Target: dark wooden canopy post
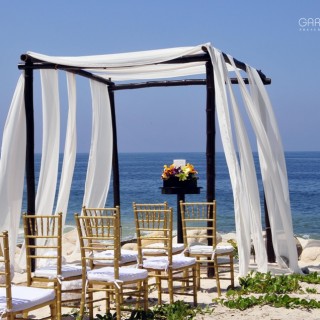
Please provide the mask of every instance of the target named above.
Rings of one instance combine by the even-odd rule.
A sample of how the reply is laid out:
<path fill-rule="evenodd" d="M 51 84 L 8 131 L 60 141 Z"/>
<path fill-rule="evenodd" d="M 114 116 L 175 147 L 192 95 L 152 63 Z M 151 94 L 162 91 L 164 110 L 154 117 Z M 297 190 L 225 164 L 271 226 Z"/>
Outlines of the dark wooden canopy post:
<path fill-rule="evenodd" d="M 213 67 L 211 62 L 207 62 L 206 65 L 207 87 L 206 116 L 206 134 L 207 138 L 206 143 L 207 177 L 207 201 L 210 202 L 215 200 L 215 136 L 216 132 L 215 125 L 215 91 L 214 82 Z"/>
<path fill-rule="evenodd" d="M 117 135 L 116 120 L 115 107 L 114 94 L 113 90 L 109 89 L 109 93 L 110 103 L 112 122 L 113 144 L 113 155 L 112 162 L 113 182 L 113 186 L 114 206 L 120 206 L 120 188 L 119 167 L 118 153 L 117 142 Z"/>
<path fill-rule="evenodd" d="M 25 167 L 26 177 L 27 199 L 27 213 L 33 215 L 35 214 L 35 199 L 36 195 L 35 190 L 35 173 L 34 150 L 34 118 L 33 95 L 33 68 L 26 68 L 24 72 L 25 82 L 24 91 L 24 95 L 26 118 L 26 156 Z M 35 262 L 33 258 L 31 267 L 34 272 L 35 266 Z M 26 66 L 32 66 L 32 62 L 26 61 Z M 34 243 L 34 239 L 30 239 L 31 245 L 33 241 Z"/>
<path fill-rule="evenodd" d="M 206 63 L 207 96 L 206 107 L 206 137 L 207 135 L 206 144 L 206 162 L 207 166 L 206 170 L 207 172 L 207 202 L 212 202 L 215 198 L 215 136 L 216 132 L 215 125 L 215 97 L 214 74 L 213 67 L 211 61 Z M 214 276 L 214 268 L 208 268 L 207 273 L 210 278 Z M 209 239 L 208 245 L 212 245 L 212 239 Z M 212 222 L 208 222 L 208 227 L 212 227 Z M 210 217 L 214 216 L 212 211 L 209 213 Z M 208 230 L 208 232 L 212 233 L 212 230 Z M 212 208 L 210 206 L 210 211 Z"/>

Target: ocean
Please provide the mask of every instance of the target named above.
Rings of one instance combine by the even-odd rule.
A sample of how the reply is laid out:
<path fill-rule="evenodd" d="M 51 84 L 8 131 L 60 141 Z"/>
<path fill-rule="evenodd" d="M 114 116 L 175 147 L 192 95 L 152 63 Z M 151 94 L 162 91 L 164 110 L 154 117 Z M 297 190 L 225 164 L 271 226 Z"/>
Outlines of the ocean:
<path fill-rule="evenodd" d="M 185 195 L 186 201 L 206 201 L 206 162 L 205 153 L 119 153 L 120 179 L 120 207 L 123 239 L 135 237 L 132 202 L 143 203 L 154 203 L 167 201 L 176 215 L 177 200 L 176 195 L 162 195 L 160 189 L 162 185 L 161 175 L 164 164 L 170 165 L 174 159 L 184 159 L 195 166 L 199 176 L 198 186 L 202 187 L 200 195 Z M 307 238 L 320 239 L 320 152 L 286 152 L 285 156 L 287 166 L 294 235 Z M 216 190 L 217 212 L 217 230 L 222 233 L 235 232 L 235 226 L 232 191 L 224 154 L 220 152 L 216 152 Z M 87 167 L 88 154 L 77 154 L 75 169 L 67 216 L 66 225 L 74 227 L 74 213 L 81 211 Z M 113 189 L 111 184 L 106 206 L 113 206 Z M 36 154 L 36 177 L 38 176 L 41 154 Z M 257 168 L 260 193 L 263 200 L 263 195 L 260 172 Z M 262 202 L 262 223 L 264 226 L 264 211 Z M 23 211 L 26 211 L 26 202 L 24 194 Z M 257 154 L 253 154 L 258 169 Z"/>

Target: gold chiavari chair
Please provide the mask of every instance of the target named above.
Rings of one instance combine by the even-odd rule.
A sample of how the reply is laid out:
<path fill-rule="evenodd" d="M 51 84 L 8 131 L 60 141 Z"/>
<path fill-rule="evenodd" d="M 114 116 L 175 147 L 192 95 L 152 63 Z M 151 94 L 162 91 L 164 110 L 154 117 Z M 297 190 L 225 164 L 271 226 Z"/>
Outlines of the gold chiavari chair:
<path fill-rule="evenodd" d="M 149 244 L 145 244 L 145 249 L 144 247 L 143 252 L 144 256 L 157 256 L 166 255 L 166 251 L 163 246 L 163 242 L 160 242 L 150 241 L 153 242 Z M 136 210 L 156 210 L 169 209 L 169 207 L 167 202 L 159 203 L 137 203 L 133 202 L 133 208 L 136 208 Z M 184 244 L 182 243 L 172 243 L 172 254 L 179 254 L 183 252 L 184 250 Z M 151 247 L 152 245 L 152 248 L 148 248 L 148 246 Z"/>
<path fill-rule="evenodd" d="M 106 247 L 104 251 L 99 252 L 95 254 L 96 259 L 92 260 L 90 265 L 91 269 L 96 267 L 107 266 L 113 266 L 113 260 L 112 258 L 114 254 L 113 245 L 109 247 L 106 243 Z M 114 208 L 88 208 L 85 206 L 83 206 L 82 211 L 84 216 L 94 217 L 97 216 L 109 216 L 114 214 Z M 121 256 L 119 262 L 119 266 L 121 266 L 137 264 L 137 251 L 122 249 L 121 247 Z M 105 256 L 110 256 L 111 259 L 99 259 L 98 260 L 99 256 L 103 258 Z M 119 211 L 121 210 L 117 205 Z M 120 225 L 120 231 L 121 229 L 121 223 Z M 119 217 L 121 213 L 119 212 Z M 121 232 L 120 235 L 121 238 Z"/>
<path fill-rule="evenodd" d="M 63 263 L 62 250 L 62 213 L 54 215 L 33 215 L 23 214 L 24 232 L 26 256 L 27 286 L 40 287 L 45 285 L 53 287 L 56 291 L 57 307 L 57 319 L 61 319 L 61 310 L 62 304 L 67 307 L 72 307 L 79 306 L 81 288 L 73 288 L 63 289 L 63 284 L 69 283 L 76 280 L 81 282 L 82 276 L 82 267 L 79 265 Z M 63 295 L 67 297 L 62 299 Z"/>
<path fill-rule="evenodd" d="M 181 201 L 180 203 L 184 242 L 186 256 L 195 257 L 197 261 L 197 287 L 200 288 L 201 268 L 203 265 L 209 268 L 214 268 L 214 275 L 216 279 L 217 287 L 217 292 L 220 297 L 221 293 L 220 282 L 221 277 L 220 275 L 223 270 L 224 274 L 227 270 L 230 274 L 230 277 L 224 277 L 224 279 L 231 280 L 231 286 L 234 287 L 234 267 L 233 263 L 234 255 L 234 249 L 231 245 L 221 246 L 217 245 L 216 228 L 216 201 L 210 202 L 185 202 Z"/>
<path fill-rule="evenodd" d="M 172 208 L 166 209 L 139 209 L 134 205 L 134 210 L 138 249 L 138 255 L 139 267 L 148 270 L 150 277 L 155 277 L 158 294 L 158 303 L 162 304 L 162 280 L 166 281 L 168 285 L 168 290 L 170 303 L 174 303 L 174 294 L 188 296 L 193 296 L 194 305 L 198 304 L 197 303 L 196 276 L 196 262 L 194 258 L 185 257 L 183 254 L 179 255 L 173 255 L 172 250 L 172 234 L 173 230 L 172 215 Z M 157 256 L 151 256 L 145 255 L 145 249 L 158 249 L 158 243 L 162 243 L 164 254 Z M 181 286 L 174 287 L 174 282 L 179 282 Z M 154 248 L 148 243 L 150 241 L 156 244 Z"/>
<path fill-rule="evenodd" d="M 106 301 L 106 312 L 110 311 L 112 306 L 110 302 L 114 302 L 116 311 L 117 319 L 121 320 L 121 310 L 125 310 L 126 304 L 135 304 L 136 308 L 142 307 L 146 312 L 148 305 L 148 274 L 146 270 L 139 269 L 135 267 L 120 267 L 121 251 L 119 213 L 119 208 L 115 207 L 112 214 L 101 216 L 80 216 L 76 213 L 75 217 L 80 243 L 82 267 L 87 271 L 83 273 L 82 287 L 83 285 L 80 312 L 81 317 L 84 313 L 85 305 L 87 305 L 89 310 L 89 318 L 93 320 L 93 303 L 104 300 Z M 101 268 L 90 269 L 89 266 L 94 266 L 96 258 L 103 262 L 100 264 L 109 265 Z M 113 250 L 113 255 L 97 255 L 105 250 L 107 244 L 110 250 Z M 130 295 L 131 299 L 124 299 Z M 86 299 L 86 292 L 88 296 Z"/>
<path fill-rule="evenodd" d="M 1 318 L 11 319 L 9 320 L 17 319 L 15 315 L 22 315 L 25 319 L 28 313 L 46 306 L 50 306 L 50 313 L 51 319 L 56 319 L 56 298 L 54 289 L 36 288 L 25 286 L 11 285 L 12 271 L 10 265 L 8 233 L 9 232 L 5 231 L 0 234 L 0 312 Z"/>

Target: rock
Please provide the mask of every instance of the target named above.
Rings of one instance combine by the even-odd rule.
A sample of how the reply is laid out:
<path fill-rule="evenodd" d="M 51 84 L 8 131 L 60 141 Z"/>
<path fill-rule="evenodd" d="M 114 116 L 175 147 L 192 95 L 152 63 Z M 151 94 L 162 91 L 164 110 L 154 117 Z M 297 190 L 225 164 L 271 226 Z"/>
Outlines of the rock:
<path fill-rule="evenodd" d="M 131 250 L 137 251 L 137 243 L 127 243 L 123 245 L 122 248 L 122 249 Z"/>
<path fill-rule="evenodd" d="M 232 240 L 236 241 L 236 233 L 229 233 L 225 234 L 220 235 L 220 234 L 218 235 L 222 238 L 221 241 L 226 242 L 228 242 L 228 240 Z"/>
<path fill-rule="evenodd" d="M 301 254 L 300 259 L 301 261 L 311 263 L 320 263 L 320 240 L 309 240 L 307 244 L 304 248 Z"/>
<path fill-rule="evenodd" d="M 207 245 L 207 238 L 205 237 L 201 237 L 201 235 L 206 235 L 207 230 L 205 229 L 201 230 L 192 230 L 189 235 L 192 237 L 194 236 L 196 238 L 189 238 L 188 241 L 188 245 L 192 245 L 198 243 Z M 217 233 L 217 243 L 220 243 L 222 240 L 221 234 Z"/>
<path fill-rule="evenodd" d="M 300 240 L 296 237 L 295 237 L 297 252 L 298 256 L 298 260 L 300 257 L 303 249 L 302 248 L 302 246 Z"/>
<path fill-rule="evenodd" d="M 296 237 L 301 245 L 302 247 L 302 251 L 304 249 L 307 244 L 309 240 L 309 239 L 304 238 L 300 237 Z"/>

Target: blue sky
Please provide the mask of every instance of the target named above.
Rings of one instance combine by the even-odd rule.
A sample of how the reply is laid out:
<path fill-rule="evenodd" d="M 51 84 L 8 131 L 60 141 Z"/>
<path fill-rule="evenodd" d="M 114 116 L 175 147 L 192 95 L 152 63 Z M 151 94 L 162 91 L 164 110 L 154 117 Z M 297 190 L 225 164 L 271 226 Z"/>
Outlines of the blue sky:
<path fill-rule="evenodd" d="M 261 70 L 272 79 L 272 84 L 267 88 L 273 105 L 286 151 L 320 151 L 319 135 L 320 131 L 320 59 L 320 26 L 315 29 L 303 28 L 299 25 L 300 18 L 311 18 L 315 21 L 320 18 L 320 2 L 315 0 L 295 1 L 217 1 L 211 0 L 193 1 L 189 0 L 135 1 L 129 0 L 107 1 L 62 0 L 48 1 L 35 0 L 25 1 L 1 1 L 0 14 L 1 71 L 0 86 L 0 125 L 1 135 L 15 86 L 20 73 L 17 67 L 21 53 L 33 51 L 51 55 L 82 55 L 112 53 L 196 45 L 208 42 L 219 49 Z M 205 151 L 205 87 L 188 87 L 184 88 L 157 88 L 116 92 L 119 150 L 123 152 L 172 151 Z M 90 144 L 91 109 L 88 82 L 79 78 L 78 109 L 79 151 L 87 152 Z M 36 105 L 36 151 L 40 150 L 41 140 L 38 136 L 41 129 L 41 114 Z M 217 150 L 221 151 L 221 144 L 217 133 Z M 39 93 L 35 92 L 35 102 L 39 104 Z M 62 93 L 61 100 L 64 109 L 64 102 Z M 61 75 L 61 82 L 63 87 L 64 79 Z M 35 87 L 39 82 L 35 78 Z"/>

